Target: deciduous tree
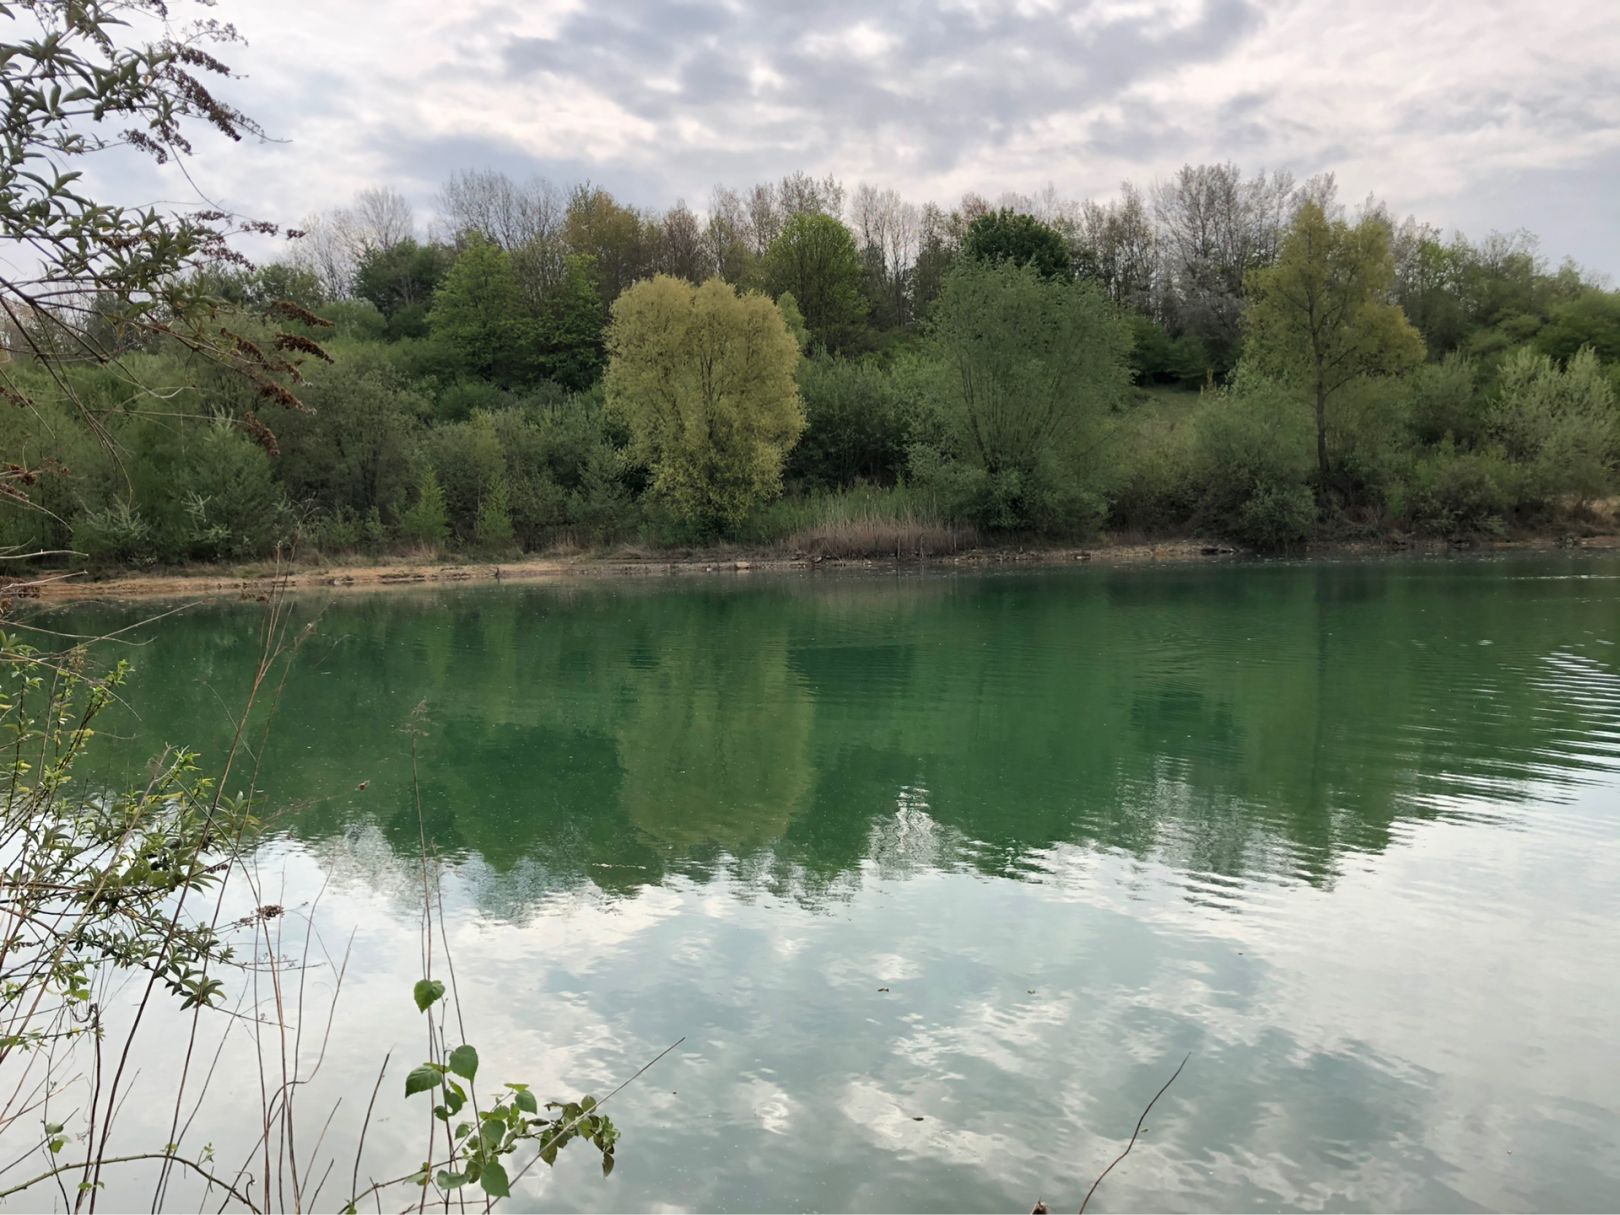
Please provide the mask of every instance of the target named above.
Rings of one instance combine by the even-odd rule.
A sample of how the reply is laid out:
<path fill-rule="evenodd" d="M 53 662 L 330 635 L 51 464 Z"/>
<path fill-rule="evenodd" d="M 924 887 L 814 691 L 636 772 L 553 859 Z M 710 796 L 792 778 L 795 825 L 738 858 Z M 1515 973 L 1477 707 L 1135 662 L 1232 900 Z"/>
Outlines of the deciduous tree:
<path fill-rule="evenodd" d="M 765 273 L 772 296 L 791 291 L 813 336 L 824 345 L 839 345 L 846 337 L 846 331 L 862 319 L 867 305 L 861 288 L 864 270 L 853 237 L 840 221 L 826 214 L 804 213 L 789 220 L 765 253 Z"/>
<path fill-rule="evenodd" d="M 1319 203 L 1305 202 L 1289 230 L 1275 266 L 1255 273 L 1251 279 L 1245 351 L 1259 367 L 1300 387 L 1314 409 L 1317 453 L 1318 492 L 1325 495 L 1330 487 L 1329 430 L 1330 406 L 1342 389 L 1365 377 L 1401 374 L 1417 366 L 1424 358 L 1424 341 L 1390 297 L 1394 276 L 1389 227 L 1381 218 L 1369 217 L 1352 226 L 1344 220 L 1330 220 Z"/>
<path fill-rule="evenodd" d="M 614 302 L 608 340 L 607 400 L 631 430 L 633 450 L 652 470 L 652 488 L 685 518 L 709 527 L 738 523 L 755 505 L 779 493 L 784 459 L 804 427 L 804 415 L 795 380 L 800 350 L 776 306 L 762 294 L 740 294 L 719 278 L 699 287 L 662 275 L 634 286 Z"/>

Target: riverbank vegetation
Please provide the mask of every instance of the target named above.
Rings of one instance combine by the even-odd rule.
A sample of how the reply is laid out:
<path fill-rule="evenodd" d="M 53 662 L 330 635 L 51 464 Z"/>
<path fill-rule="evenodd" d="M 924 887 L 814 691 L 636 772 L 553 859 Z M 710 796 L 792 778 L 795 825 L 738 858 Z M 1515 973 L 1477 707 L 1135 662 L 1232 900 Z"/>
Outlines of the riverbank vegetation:
<path fill-rule="evenodd" d="M 1102 535 L 1208 537 L 1264 548 L 1404 533 L 1445 538 L 1581 530 L 1613 488 L 1619 449 L 1620 297 L 1569 264 L 1550 270 L 1524 233 L 1467 241 L 1370 203 L 1345 208 L 1331 183 L 1205 164 L 1106 203 L 1072 204 L 1054 194 L 917 206 L 890 192 L 797 174 L 744 192 L 717 188 L 704 212 L 631 208 L 605 192 L 468 172 L 448 180 L 425 232 L 400 194 L 368 189 L 348 208 L 315 217 L 284 259 L 251 269 L 225 258 L 191 257 L 182 276 L 190 316 L 201 299 L 232 360 L 260 367 L 246 378 L 145 312 L 137 325 L 107 292 L 87 291 L 77 312 L 45 305 L 18 313 L 8 333 L 7 382 L 28 407 L 4 412 L 0 455 L 27 478 L 0 507 L 0 543 L 53 560 L 129 568 L 304 554 L 479 554 L 739 544 L 843 556 L 952 550 L 965 540 L 1062 543 Z"/>

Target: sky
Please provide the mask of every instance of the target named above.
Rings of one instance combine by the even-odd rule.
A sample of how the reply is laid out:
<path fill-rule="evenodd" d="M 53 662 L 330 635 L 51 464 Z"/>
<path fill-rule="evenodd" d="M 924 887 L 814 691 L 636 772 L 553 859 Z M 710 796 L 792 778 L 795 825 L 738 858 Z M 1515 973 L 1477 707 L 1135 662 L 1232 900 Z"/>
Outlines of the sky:
<path fill-rule="evenodd" d="M 1111 197 L 1124 179 L 1146 185 L 1188 162 L 1232 161 L 1247 171 L 1335 172 L 1345 201 L 1377 194 L 1397 212 L 1476 235 L 1528 227 L 1552 263 L 1570 255 L 1592 271 L 1620 280 L 1620 5 L 1613 0 L 1012 0 L 593 0 L 226 0 L 216 11 L 248 40 L 226 57 L 245 75 L 222 91 L 261 121 L 275 141 L 227 150 L 202 141 L 190 172 L 207 194 L 258 217 L 290 224 L 370 186 L 393 186 L 412 200 L 425 227 L 439 183 L 456 170 L 488 168 L 570 184 L 588 178 L 631 204 L 664 207 L 681 198 L 700 211 L 716 182 L 743 187 L 797 169 L 895 188 L 911 200 L 952 204 L 964 193 L 1036 192 L 1050 184 L 1066 198 Z"/>

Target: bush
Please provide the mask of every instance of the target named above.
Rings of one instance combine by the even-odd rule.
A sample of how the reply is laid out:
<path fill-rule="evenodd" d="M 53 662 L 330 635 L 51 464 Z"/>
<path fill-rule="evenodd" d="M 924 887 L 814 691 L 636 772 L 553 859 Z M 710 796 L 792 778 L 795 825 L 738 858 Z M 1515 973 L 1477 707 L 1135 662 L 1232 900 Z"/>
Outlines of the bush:
<path fill-rule="evenodd" d="M 1138 406 L 1118 420 L 1108 444 L 1110 470 L 1106 482 L 1110 527 L 1154 533 L 1169 532 L 1184 528 L 1196 505 L 1197 493 L 1193 478 L 1193 454 L 1194 422 L 1203 405 L 1202 398 L 1180 393 L 1189 399 L 1169 403 L 1156 399 Z"/>
<path fill-rule="evenodd" d="M 202 425 L 143 417 L 122 435 L 131 453 L 129 468 L 134 487 L 133 502 L 149 525 L 156 558 L 167 561 L 236 559 L 265 556 L 293 536 L 293 516 L 266 452 L 224 416 Z"/>
<path fill-rule="evenodd" d="M 1235 539 L 1260 549 L 1273 550 L 1295 546 L 1309 539 L 1315 527 L 1317 514 L 1314 494 L 1308 486 L 1297 484 L 1262 483 L 1245 499 L 1232 519 L 1228 533 Z"/>
<path fill-rule="evenodd" d="M 1498 394 L 1489 416 L 1491 431 L 1499 439 L 1509 459 L 1520 465 L 1520 507 L 1545 511 L 1567 498 L 1580 504 L 1605 495 L 1612 487 L 1616 462 L 1620 455 L 1620 425 L 1612 386 L 1591 348 L 1584 348 L 1561 369 L 1548 357 L 1523 348 L 1508 356 L 1500 370 Z"/>
<path fill-rule="evenodd" d="M 104 509 L 88 511 L 78 517 L 73 528 L 73 546 L 94 562 L 121 565 L 149 565 L 157 558 L 151 528 L 139 511 L 122 500 Z"/>
<path fill-rule="evenodd" d="M 1313 430 L 1309 414 L 1285 388 L 1240 371 L 1232 387 L 1206 394 L 1194 424 L 1191 481 L 1198 503 L 1194 519 L 1242 541 L 1268 547 L 1297 542 L 1314 526 L 1314 506 L 1302 528 L 1303 505 L 1311 496 Z"/>
<path fill-rule="evenodd" d="M 911 438 L 899 394 L 888 370 L 871 361 L 821 356 L 802 363 L 798 378 L 807 428 L 789 457 L 786 474 L 790 481 L 806 487 L 843 488 L 861 481 L 893 485 L 904 468 L 906 447 Z"/>
<path fill-rule="evenodd" d="M 1512 471 L 1498 450 L 1473 451 L 1459 450 L 1454 444 L 1448 443 L 1420 457 L 1412 468 L 1402 513 L 1408 526 L 1418 531 L 1441 536 L 1496 534 L 1503 530 L 1503 518 L 1513 504 Z"/>
<path fill-rule="evenodd" d="M 361 523 L 351 510 L 345 507 L 334 512 L 317 516 L 305 522 L 300 529 L 300 538 L 303 548 L 322 554 L 332 554 L 350 552 L 361 547 L 363 535 Z"/>
<path fill-rule="evenodd" d="M 1106 500 L 1096 488 L 1071 475 L 1057 458 L 1040 458 L 1031 469 L 1007 468 L 992 472 L 966 461 L 955 459 L 930 446 L 918 445 L 911 450 L 909 484 L 936 502 L 941 516 L 948 521 L 999 531 L 1038 531 L 1055 538 L 1077 538 L 1094 533 L 1106 513 Z"/>
<path fill-rule="evenodd" d="M 1455 352 L 1447 355 L 1442 362 L 1425 364 L 1409 378 L 1411 401 L 1409 423 L 1414 437 L 1424 445 L 1438 445 L 1449 436 L 1460 446 L 1473 447 L 1483 437 L 1485 413 L 1478 395 L 1477 370 L 1473 360 L 1461 353 Z"/>

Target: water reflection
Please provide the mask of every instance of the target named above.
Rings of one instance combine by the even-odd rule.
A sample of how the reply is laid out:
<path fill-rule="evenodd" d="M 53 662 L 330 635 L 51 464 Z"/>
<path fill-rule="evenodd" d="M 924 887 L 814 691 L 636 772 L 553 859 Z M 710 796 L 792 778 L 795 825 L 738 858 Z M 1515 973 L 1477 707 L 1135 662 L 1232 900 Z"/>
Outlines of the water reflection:
<path fill-rule="evenodd" d="M 1518 561 L 508 588 L 300 602 L 321 621 L 277 710 L 262 768 L 269 804 L 289 809 L 260 855 L 294 915 L 325 887 L 318 917 L 334 941 L 359 927 L 333 1046 L 311 1099 L 370 1090 L 379 1051 L 414 1043 L 419 832 L 451 862 L 445 896 L 458 970 L 495 998 L 473 1003 L 473 1036 L 547 1091 L 601 1091 L 681 1035 L 687 1039 L 620 1114 L 628 1138 L 611 1180 L 574 1161 L 525 1184 L 517 1209 L 1025 1209 L 1034 1196 L 1075 1203 L 1183 1052 L 1194 1059 L 1095 1209 L 1599 1209 L 1620 1192 L 1612 1021 L 1620 975 L 1608 962 L 1620 899 L 1620 679 L 1615 668 L 1617 561 Z M 213 604 L 153 634 L 130 690 L 142 713 L 111 768 L 135 772 L 159 741 L 187 741 L 217 755 L 256 652 L 250 607 Z M 413 1159 L 420 1146 L 402 1118 L 374 1127 L 367 1153 Z M 425 700 L 419 824 L 404 723 Z M 162 1077 L 171 1041 L 156 1034 L 141 1066 Z M 57 623 L 105 625 L 110 613 L 78 608 Z"/>
<path fill-rule="evenodd" d="M 805 897 L 849 881 L 887 840 L 887 864 L 966 865 L 990 875 L 1038 876 L 1043 853 L 1065 843 L 1160 859 L 1216 885 L 1259 875 L 1329 884 L 1347 855 L 1384 850 L 1407 821 L 1494 814 L 1533 793 L 1542 808 L 1580 784 L 1608 779 L 1620 750 L 1620 684 L 1612 665 L 1613 597 L 1606 583 L 1549 577 L 1544 562 L 1517 578 L 1500 566 L 1329 566 L 972 578 L 531 588 L 340 600 L 329 604 L 279 711 L 263 771 L 278 804 L 306 806 L 287 830 L 319 847 L 372 822 L 405 858 L 415 857 L 419 828 L 401 725 L 419 701 L 430 710 L 419 759 L 428 837 L 439 850 L 480 857 L 497 872 L 537 866 L 551 883 L 631 891 L 675 873 L 702 876 L 723 858 Z M 154 637 L 133 692 L 144 713 L 126 762 L 161 738 L 222 746 L 223 714 L 255 654 L 246 608 L 208 606 Z M 926 815 L 927 849 L 892 844 Z"/>

